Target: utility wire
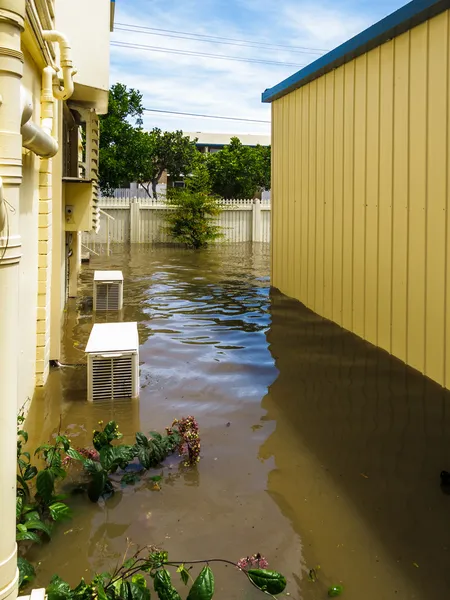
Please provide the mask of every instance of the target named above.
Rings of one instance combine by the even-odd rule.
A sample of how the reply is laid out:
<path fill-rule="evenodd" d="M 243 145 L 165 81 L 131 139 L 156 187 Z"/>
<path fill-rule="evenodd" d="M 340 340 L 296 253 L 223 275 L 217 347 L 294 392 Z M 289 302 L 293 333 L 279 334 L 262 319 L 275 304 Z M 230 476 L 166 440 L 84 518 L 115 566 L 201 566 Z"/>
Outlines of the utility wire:
<path fill-rule="evenodd" d="M 163 48 L 155 46 L 151 46 L 138 44 L 134 44 L 126 42 L 113 41 L 110 45 L 117 47 L 161 53 L 176 54 L 186 56 L 194 56 L 204 58 L 211 58 L 229 61 L 245 62 L 255 64 L 264 64 L 280 66 L 287 66 L 300 68 L 306 66 L 299 64 L 259 59 L 245 58 L 233 56 L 211 54 L 184 50 L 178 50 L 171 48 Z"/>
<path fill-rule="evenodd" d="M 245 42 L 240 40 L 232 41 L 225 41 L 220 38 L 215 39 L 214 36 L 192 37 L 199 34 L 184 33 L 180 32 L 180 34 L 164 33 L 157 31 L 147 31 L 147 29 L 153 29 L 136 26 L 130 26 L 116 26 L 114 31 L 119 31 L 144 34 L 179 39 L 183 39 L 197 42 L 210 43 L 235 46 L 246 48 L 273 50 L 287 50 L 290 52 L 300 54 L 311 54 L 322 55 L 325 51 L 316 49 L 300 48 L 295 50 L 288 46 L 265 44 L 257 42 Z"/>
<path fill-rule="evenodd" d="M 217 119 L 248 122 L 257 123 L 261 123 L 270 124 L 272 121 L 259 120 L 226 116 L 219 116 L 213 115 L 192 113 L 182 112 L 163 110 L 156 109 L 144 108 L 144 111 L 149 112 L 168 114 L 184 116 L 204 118 Z"/>
<path fill-rule="evenodd" d="M 295 46 L 268 43 L 250 39 L 245 40 L 212 35 L 210 34 L 202 34 L 191 32 L 187 32 L 157 28 L 123 23 L 116 23 L 117 26 L 133 28 L 133 29 L 174 34 L 187 35 L 200 38 L 207 38 L 215 40 L 222 40 L 228 42 L 240 42 L 244 44 L 253 44 L 257 46 L 269 48 L 282 48 L 293 51 L 295 50 L 304 51 L 309 51 L 312 53 L 325 53 L 330 50 L 309 47 Z"/>

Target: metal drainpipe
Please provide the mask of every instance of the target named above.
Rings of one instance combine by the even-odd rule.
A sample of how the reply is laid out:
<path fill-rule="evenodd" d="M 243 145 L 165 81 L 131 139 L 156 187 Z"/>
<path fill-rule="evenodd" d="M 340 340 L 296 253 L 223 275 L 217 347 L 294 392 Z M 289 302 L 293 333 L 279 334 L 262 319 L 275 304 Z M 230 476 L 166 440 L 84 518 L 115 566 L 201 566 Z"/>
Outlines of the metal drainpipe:
<path fill-rule="evenodd" d="M 0 233 L 0 447 L 0 589 L 0 600 L 15 600 L 18 590 L 17 549 L 15 537 L 16 473 L 16 429 L 17 407 L 19 304 L 19 264 L 21 256 L 21 239 L 19 233 L 19 206 L 22 171 L 21 104 L 20 98 L 24 59 L 21 49 L 21 33 L 24 28 L 25 0 L 0 0 L 0 173 L 5 201 L 3 205 L 6 210 L 6 225 Z"/>

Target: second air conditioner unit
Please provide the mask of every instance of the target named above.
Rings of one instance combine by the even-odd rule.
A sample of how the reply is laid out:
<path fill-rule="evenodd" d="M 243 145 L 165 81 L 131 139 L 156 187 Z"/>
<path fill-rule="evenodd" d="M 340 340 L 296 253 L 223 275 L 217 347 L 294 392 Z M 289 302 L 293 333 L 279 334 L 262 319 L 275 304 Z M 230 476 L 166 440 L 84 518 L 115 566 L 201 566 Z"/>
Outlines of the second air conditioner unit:
<path fill-rule="evenodd" d="M 94 311 L 118 311 L 122 310 L 123 304 L 123 275 L 121 271 L 94 271 L 93 307 Z"/>
<path fill-rule="evenodd" d="M 137 323 L 112 323 L 94 324 L 86 348 L 88 372 L 88 400 L 92 402 L 135 398 L 139 396 L 139 344 Z"/>

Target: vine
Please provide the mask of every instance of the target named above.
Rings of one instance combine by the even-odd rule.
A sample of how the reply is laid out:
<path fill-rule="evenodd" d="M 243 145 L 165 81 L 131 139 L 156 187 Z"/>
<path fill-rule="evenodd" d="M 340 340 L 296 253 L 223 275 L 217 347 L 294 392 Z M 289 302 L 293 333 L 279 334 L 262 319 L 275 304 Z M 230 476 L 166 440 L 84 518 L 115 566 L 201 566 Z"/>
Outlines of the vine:
<path fill-rule="evenodd" d="M 259 590 L 273 597 L 283 592 L 286 587 L 286 579 L 281 573 L 265 569 L 246 569 L 228 560 L 218 559 L 179 562 L 170 560 L 167 552 L 153 546 L 148 546 L 137 551 L 134 555 L 127 559 L 128 549 L 121 565 L 113 571 L 96 575 L 89 584 L 83 580 L 74 588 L 57 576 L 53 577 L 47 592 L 48 600 L 150 600 L 151 594 L 149 583 L 153 583 L 153 588 L 160 600 L 181 600 L 181 596 L 173 584 L 169 568 L 175 569 L 185 587 L 191 583 L 186 600 L 211 600 L 215 591 L 215 584 L 213 571 L 209 565 L 214 562 L 234 566 L 245 575 L 250 583 Z M 195 565 L 204 565 L 195 580 L 192 576 L 191 571 Z"/>

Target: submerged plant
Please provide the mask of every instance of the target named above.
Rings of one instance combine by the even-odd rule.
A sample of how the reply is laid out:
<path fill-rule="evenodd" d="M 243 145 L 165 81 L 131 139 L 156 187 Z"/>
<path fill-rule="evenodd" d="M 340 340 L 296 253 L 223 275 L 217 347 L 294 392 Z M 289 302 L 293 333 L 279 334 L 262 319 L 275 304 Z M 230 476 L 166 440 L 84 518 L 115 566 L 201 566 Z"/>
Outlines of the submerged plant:
<path fill-rule="evenodd" d="M 83 580 L 74 588 L 57 576 L 53 577 L 47 592 L 48 600 L 126 600 L 150 600 L 150 587 L 152 583 L 159 600 L 181 600 L 181 596 L 173 584 L 171 574 L 168 569 L 174 568 L 180 576 L 181 582 L 186 587 L 192 581 L 186 600 L 212 600 L 215 590 L 215 584 L 213 572 L 209 565 L 214 562 L 238 567 L 237 563 L 220 559 L 178 562 L 169 560 L 168 553 L 153 546 L 139 549 L 130 559 L 125 553 L 124 562 L 113 571 L 97 575 L 89 584 Z M 280 573 L 263 569 L 240 569 L 252 585 L 264 593 L 274 596 L 283 592 L 286 586 L 286 578 Z M 194 580 L 191 573 L 194 565 L 204 565 Z"/>

